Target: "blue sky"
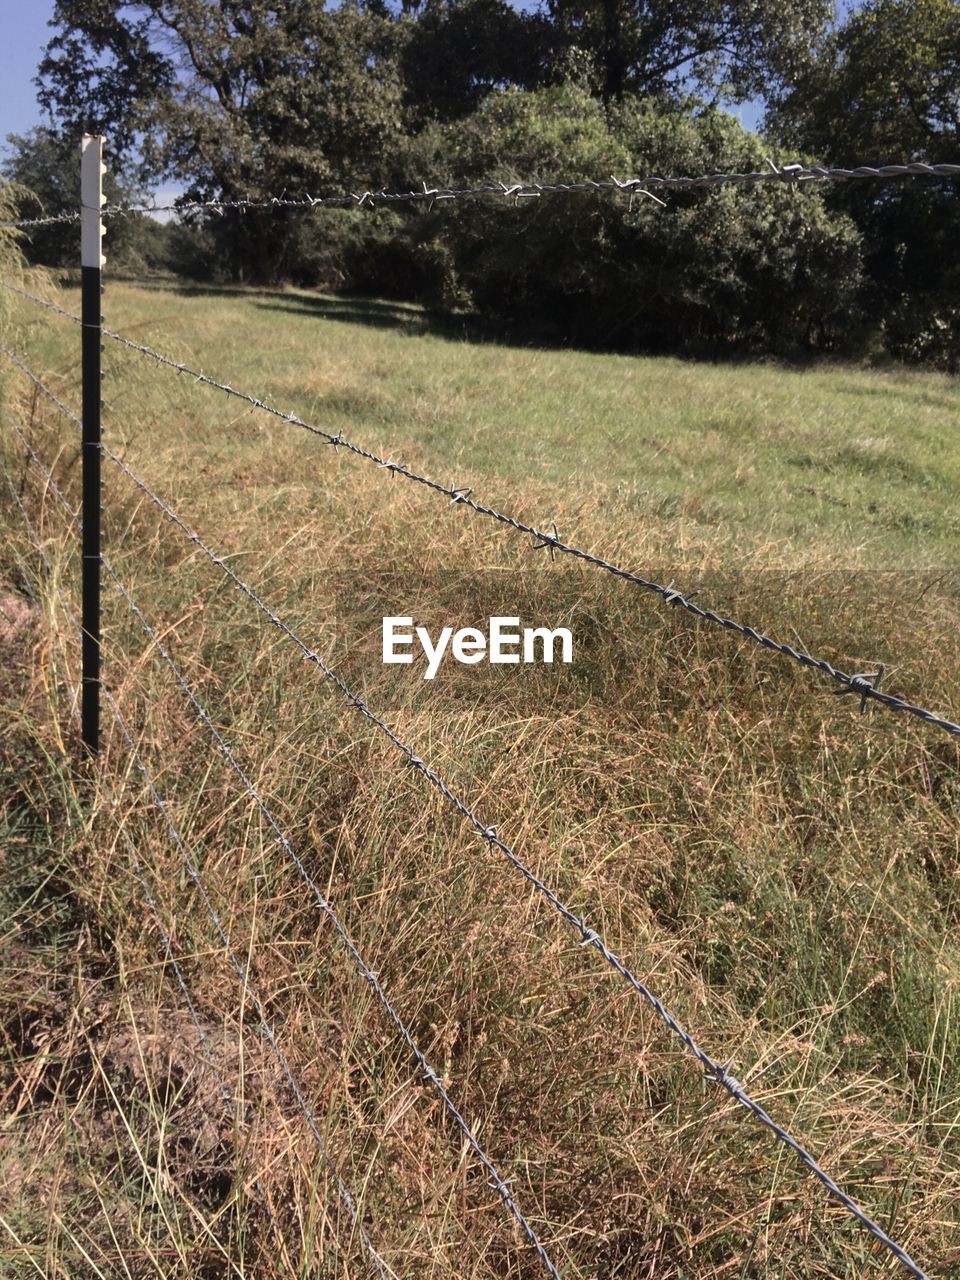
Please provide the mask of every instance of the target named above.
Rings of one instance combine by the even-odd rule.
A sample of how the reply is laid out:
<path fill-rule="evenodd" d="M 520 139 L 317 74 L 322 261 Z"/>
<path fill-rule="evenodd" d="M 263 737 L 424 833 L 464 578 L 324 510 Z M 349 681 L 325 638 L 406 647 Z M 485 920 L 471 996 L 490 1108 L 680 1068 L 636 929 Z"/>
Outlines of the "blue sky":
<path fill-rule="evenodd" d="M 36 90 L 32 82 L 42 51 L 50 36 L 47 23 L 53 12 L 54 0 L 4 0 L 3 36 L 0 45 L 0 141 L 10 132 L 22 133 L 41 121 L 36 98 Z"/>

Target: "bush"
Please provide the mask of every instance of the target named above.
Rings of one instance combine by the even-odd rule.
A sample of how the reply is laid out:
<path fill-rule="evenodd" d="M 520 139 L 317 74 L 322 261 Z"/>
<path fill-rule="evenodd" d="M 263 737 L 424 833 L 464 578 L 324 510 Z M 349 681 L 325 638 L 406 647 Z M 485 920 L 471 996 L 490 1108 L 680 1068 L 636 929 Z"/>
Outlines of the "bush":
<path fill-rule="evenodd" d="M 877 319 L 885 351 L 899 360 L 922 363 L 953 372 L 960 370 L 960 267 L 955 250 L 960 232 L 960 201 L 954 181 L 939 182 L 923 180 L 891 184 L 881 198 L 864 191 L 846 191 L 832 195 L 833 205 L 845 209 L 859 227 L 869 248 L 866 258 L 867 283 L 864 292 L 866 309 Z"/>
<path fill-rule="evenodd" d="M 603 194 L 500 201 L 486 199 L 407 211 L 394 238 L 380 245 L 369 263 L 388 278 L 400 278 L 426 302 L 457 297 L 472 304 L 495 326 L 521 329 L 541 339 L 620 349 L 797 353 L 837 350 L 855 335 L 860 268 L 860 237 L 846 216 L 826 210 L 819 188 L 808 186 L 796 192 L 778 187 L 705 189 L 660 193 L 666 208 L 643 196 L 628 200 Z M 423 170 L 452 185 L 495 182 L 581 180 L 614 175 L 686 174 L 764 168 L 768 162 L 760 141 L 731 117 L 710 109 L 629 99 L 610 111 L 576 87 L 567 86 L 531 92 L 512 90 L 493 95 L 468 120 L 424 132 L 410 156 Z M 363 283 L 377 287 L 373 269 Z"/>

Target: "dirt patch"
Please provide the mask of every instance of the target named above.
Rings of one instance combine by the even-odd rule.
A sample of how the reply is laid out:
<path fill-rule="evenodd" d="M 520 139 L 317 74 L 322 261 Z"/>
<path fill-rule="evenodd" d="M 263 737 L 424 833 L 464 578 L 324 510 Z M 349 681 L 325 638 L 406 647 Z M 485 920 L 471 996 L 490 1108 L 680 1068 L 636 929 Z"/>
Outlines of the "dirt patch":
<path fill-rule="evenodd" d="M 250 1137 L 250 1125 L 258 1131 L 259 1117 L 283 1092 L 276 1068 L 261 1037 L 244 1028 L 241 1043 L 212 1023 L 201 1021 L 203 1045 L 196 1025 L 187 1010 L 158 1006 L 118 1010 L 110 985 L 94 994 L 99 982 L 49 993 L 41 1006 L 6 1009 L 5 1035 L 16 1051 L 7 1067 L 0 1128 L 25 1137 L 39 1126 L 49 1131 L 56 1115 L 69 1113 L 72 1131 L 81 1137 L 85 1156 L 92 1164 L 129 1161 L 128 1178 L 135 1175 L 138 1158 L 121 1136 L 120 1109 L 142 1118 L 146 1136 L 162 1134 L 165 1168 L 203 1204 L 215 1208 L 229 1192 L 237 1166 L 236 1125 Z M 0 1159 L 0 1196 L 17 1170 Z M 60 1166 L 59 1179 L 69 1175 L 68 1167 Z"/>

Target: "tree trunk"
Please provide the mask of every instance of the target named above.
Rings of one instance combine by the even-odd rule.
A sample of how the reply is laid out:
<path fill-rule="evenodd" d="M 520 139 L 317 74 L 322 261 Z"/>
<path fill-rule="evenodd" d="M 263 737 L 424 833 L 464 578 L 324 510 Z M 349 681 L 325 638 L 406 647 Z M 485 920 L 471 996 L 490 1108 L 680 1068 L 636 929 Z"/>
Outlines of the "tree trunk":
<path fill-rule="evenodd" d="M 603 85 L 603 98 L 606 103 L 620 100 L 623 94 L 626 70 L 622 25 L 622 0 L 604 0 Z"/>

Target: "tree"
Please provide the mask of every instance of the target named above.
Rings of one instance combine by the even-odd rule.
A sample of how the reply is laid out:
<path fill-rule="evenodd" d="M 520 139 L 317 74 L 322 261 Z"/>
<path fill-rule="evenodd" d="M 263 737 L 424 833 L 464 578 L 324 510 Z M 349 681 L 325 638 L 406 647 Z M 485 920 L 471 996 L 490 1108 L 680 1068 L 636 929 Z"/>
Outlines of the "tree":
<path fill-rule="evenodd" d="M 79 182 L 80 137 L 57 134 L 48 127 L 36 127 L 25 135 L 7 135 L 8 153 L 0 167 L 3 176 L 16 187 L 17 217 L 27 219 L 77 210 L 80 197 Z M 112 220 L 106 249 L 112 268 L 139 265 L 157 266 L 164 264 L 166 232 L 158 224 L 142 217 L 125 217 Z M 51 267 L 76 266 L 79 252 L 79 225 L 74 221 L 27 230 L 23 251 L 29 262 Z M 103 187 L 109 204 L 130 202 L 142 197 L 142 191 L 119 180 L 109 171 Z"/>
<path fill-rule="evenodd" d="M 79 203 L 79 135 L 71 143 L 48 128 L 35 128 L 25 135 L 7 134 L 7 154 L 1 166 L 3 177 L 18 187 L 17 217 L 25 219 L 57 214 L 76 209 Z M 24 247 L 34 261 L 43 265 L 60 265 L 77 256 L 78 229 L 75 224 L 56 224 L 29 232 L 29 244 Z"/>
<path fill-rule="evenodd" d="M 544 0 L 556 33 L 556 47 L 560 52 L 578 46 L 593 59 L 595 91 L 607 102 L 618 101 L 625 93 L 646 94 L 681 89 L 693 79 L 700 92 L 722 91 L 738 101 L 757 95 L 795 75 L 823 35 L 832 7 L 828 0 Z"/>
<path fill-rule="evenodd" d="M 39 71 L 40 101 L 66 133 L 97 130 L 110 137 L 112 155 L 144 175 L 173 178 L 186 184 L 189 196 L 237 198 L 289 191 L 349 190 L 356 182 L 371 183 L 386 176 L 390 156 L 404 137 L 398 56 L 403 29 L 376 6 L 364 7 L 351 0 L 330 11 L 321 0 L 289 0 L 284 6 L 264 0 L 210 2 L 203 0 L 58 0 L 53 19 L 57 32 L 48 47 Z M 288 265 L 284 253 L 290 242 L 252 216 L 224 218 L 219 234 L 238 273 L 259 281 L 278 277 Z"/>
<path fill-rule="evenodd" d="M 769 121 L 781 136 L 813 149 L 826 160 L 844 163 L 851 155 L 874 156 L 900 162 L 914 158 L 953 159 L 960 130 L 960 9 L 955 0 L 873 0 L 848 18 L 824 44 L 817 59 L 810 64 L 794 86 L 780 96 L 770 112 Z"/>
<path fill-rule="evenodd" d="M 768 117 L 768 128 L 785 142 L 810 150 L 826 162 L 840 165 L 913 161 L 953 161 L 960 150 L 960 9 L 955 0 L 873 0 L 839 26 L 805 74 L 774 105 Z M 960 367 L 960 269 L 955 248 L 960 239 L 960 192 L 955 181 L 913 180 L 879 185 L 844 184 L 829 196 L 833 206 L 850 212 L 864 233 L 869 284 L 865 306 L 879 317 L 886 348 L 898 357 L 930 359 L 950 368 Z"/>
<path fill-rule="evenodd" d="M 409 30 L 402 59 L 406 98 L 419 118 L 448 120 L 464 116 L 475 110 L 492 90 L 510 85 L 533 89 L 544 82 L 553 52 L 553 29 L 544 14 L 521 12 L 503 0 L 426 0 Z"/>

